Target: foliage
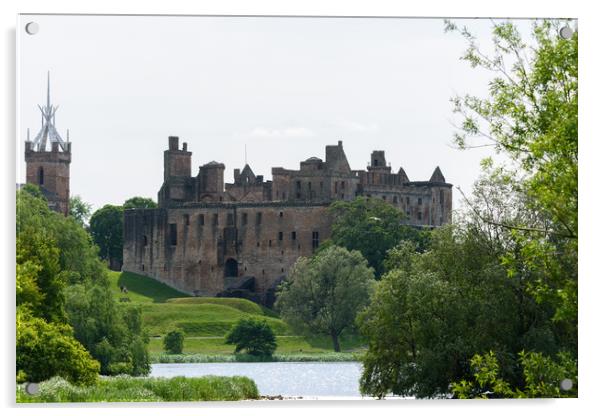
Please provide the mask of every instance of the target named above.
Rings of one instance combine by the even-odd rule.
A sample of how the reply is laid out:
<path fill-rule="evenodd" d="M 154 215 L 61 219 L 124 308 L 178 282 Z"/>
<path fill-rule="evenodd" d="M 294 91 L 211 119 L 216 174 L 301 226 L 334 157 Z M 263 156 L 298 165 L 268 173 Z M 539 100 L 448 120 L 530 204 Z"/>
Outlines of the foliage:
<path fill-rule="evenodd" d="M 237 376 L 231 377 L 209 376 L 190 378 L 183 377 L 165 378 L 134 378 L 127 376 L 102 378 L 96 385 L 87 387 L 75 386 L 59 377 L 40 383 L 39 395 L 30 395 L 26 393 L 24 385 L 17 385 L 17 403 L 32 402 L 115 402 L 208 401 L 224 400 L 228 401 L 258 399 L 259 393 L 256 385 L 250 378 Z"/>
<path fill-rule="evenodd" d="M 170 354 L 181 354 L 183 350 L 184 340 L 184 334 L 180 329 L 176 329 L 167 333 L 164 338 L 163 341 L 164 350 Z"/>
<path fill-rule="evenodd" d="M 82 226 L 86 226 L 90 217 L 92 209 L 91 204 L 84 202 L 79 195 L 75 195 L 69 199 L 69 216 L 73 218 Z"/>
<path fill-rule="evenodd" d="M 410 240 L 416 242 L 419 250 L 424 250 L 428 245 L 428 231 L 421 231 L 415 228 L 403 224 L 404 214 L 390 204 L 378 198 L 366 198 L 360 197 L 352 201 L 336 201 L 330 206 L 329 211 L 333 216 L 332 235 L 331 239 L 334 244 L 352 250 L 357 250 L 363 255 L 374 270 L 378 279 L 385 271 L 384 260 L 388 250 L 394 247 L 402 240 Z"/>
<path fill-rule="evenodd" d="M 60 323 L 49 323 L 38 317 L 34 317 L 26 307 L 20 307 L 17 311 L 16 367 L 20 379 L 36 382 L 42 381 L 57 375 L 65 378 L 73 383 L 88 385 L 96 382 L 99 370 L 99 363 L 92 358 L 89 353 L 73 336 L 72 328 L 68 325 Z"/>
<path fill-rule="evenodd" d="M 276 339 L 273 331 L 265 320 L 259 320 L 255 318 L 242 318 L 231 330 L 226 336 L 226 344 L 235 344 L 235 354 L 244 350 L 251 356 L 270 357 L 276 349 Z"/>
<path fill-rule="evenodd" d="M 61 332 L 64 337 L 73 337 L 100 363 L 100 371 L 104 374 L 111 374 L 122 370 L 134 374 L 147 374 L 149 369 L 148 355 L 145 351 L 147 340 L 141 328 L 141 312 L 118 306 L 111 294 L 106 268 L 97 256 L 98 252 L 86 230 L 71 217 L 65 217 L 49 209 L 45 200 L 35 196 L 35 192 L 22 190 L 17 193 L 17 307 L 28 312 L 27 319 L 40 318 L 49 323 L 73 328 L 71 332 Z M 47 363 L 48 368 L 57 368 L 55 363 Z M 56 331 L 48 333 L 58 336 Z M 67 366 L 69 361 L 61 364 Z"/>
<path fill-rule="evenodd" d="M 456 143 L 462 148 L 473 148 L 470 137 L 479 137 L 514 161 L 521 180 L 512 182 L 528 199 L 527 209 L 549 219 L 542 227 L 529 224 L 508 225 L 502 222 L 495 225 L 514 230 L 515 238 L 520 241 L 521 262 L 514 262 L 510 254 L 506 259 L 510 273 L 517 273 L 521 267 L 531 270 L 538 275 L 530 284 L 530 295 L 542 302 L 553 302 L 555 306 L 555 320 L 564 322 L 568 331 L 577 327 L 577 274 L 578 190 L 577 183 L 578 161 L 578 36 L 576 30 L 570 39 L 563 39 L 558 33 L 562 22 L 543 20 L 533 24 L 532 38 L 534 45 L 528 45 L 514 25 L 508 22 L 493 24 L 494 53 L 490 56 L 483 53 L 474 37 L 466 28 L 460 29 L 449 21 L 446 29 L 460 32 L 470 45 L 462 58 L 474 66 L 491 71 L 495 76 L 489 85 L 489 98 L 469 96 L 453 98 L 454 110 L 462 119 L 461 130 L 455 135 Z"/>
<path fill-rule="evenodd" d="M 477 354 L 471 359 L 471 370 L 474 376 L 474 380 L 468 381 L 464 380 L 452 384 L 452 390 L 455 396 L 462 399 L 473 398 L 544 398 L 577 397 L 577 362 L 565 353 L 559 353 L 556 361 L 539 353 L 527 353 L 523 351 L 519 355 L 520 364 L 523 369 L 524 389 L 513 388 L 510 383 L 500 377 L 500 367 L 495 353 L 491 352 L 483 355 Z M 563 388 L 562 384 L 564 380 L 569 380 L 571 384 Z"/>
<path fill-rule="evenodd" d="M 340 352 L 339 338 L 344 330 L 351 330 L 358 311 L 366 305 L 374 285 L 374 273 L 359 251 L 351 251 L 335 245 L 320 251 L 312 258 L 300 257 L 292 267 L 287 280 L 281 285 L 275 307 L 281 311 L 282 318 L 295 329 L 314 334 L 325 334 L 331 336 L 335 352 Z"/>
<path fill-rule="evenodd" d="M 106 205 L 94 212 L 90 220 L 90 231 L 94 241 L 100 250 L 99 255 L 104 259 L 112 263 L 115 262 L 121 264 L 123 259 L 123 206 Z"/>
<path fill-rule="evenodd" d="M 202 363 L 225 362 L 349 362 L 358 361 L 359 355 L 355 353 L 337 352 L 325 352 L 321 353 L 297 353 L 275 354 L 271 356 L 261 356 L 246 354 L 201 354 L 197 353 L 193 354 L 160 354 L 151 356 L 151 361 L 158 363 Z"/>
<path fill-rule="evenodd" d="M 125 209 L 144 209 L 157 208 L 157 204 L 150 198 L 146 198 L 137 196 L 129 199 L 124 202 L 123 207 Z"/>

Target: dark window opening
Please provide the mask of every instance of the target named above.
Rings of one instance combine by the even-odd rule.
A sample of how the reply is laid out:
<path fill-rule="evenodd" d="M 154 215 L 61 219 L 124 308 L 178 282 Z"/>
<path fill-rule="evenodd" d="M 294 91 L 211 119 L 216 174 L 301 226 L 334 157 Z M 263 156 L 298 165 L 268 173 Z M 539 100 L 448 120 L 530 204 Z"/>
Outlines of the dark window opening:
<path fill-rule="evenodd" d="M 406 205 L 408 205 L 409 207 L 410 202 L 410 198 L 408 197 L 406 197 Z"/>
<path fill-rule="evenodd" d="M 386 195 L 383 195 L 382 198 L 385 202 L 387 200 Z"/>
<path fill-rule="evenodd" d="M 339 192 L 338 191 L 338 182 L 335 181 L 335 193 Z"/>
<path fill-rule="evenodd" d="M 219 223 L 219 218 L 217 213 L 215 214 L 213 214 L 213 225 L 218 225 Z"/>
<path fill-rule="evenodd" d="M 257 242 L 257 247 L 260 247 L 260 242 Z"/>
<path fill-rule="evenodd" d="M 301 194 L 300 193 L 296 193 L 296 198 L 299 199 L 301 198 Z"/>
<path fill-rule="evenodd" d="M 233 226 L 234 224 L 234 217 L 232 213 L 228 213 L 227 216 L 227 225 L 229 226 Z"/>
<path fill-rule="evenodd" d="M 243 213 L 242 216 L 241 220 L 242 224 L 243 225 L 247 225 L 248 219 L 248 215 L 247 213 Z"/>
<path fill-rule="evenodd" d="M 141 266 L 141 270 L 144 271 L 145 269 L 145 267 L 143 263 Z"/>
<path fill-rule="evenodd" d="M 418 212 L 417 214 L 417 218 L 418 220 L 422 220 L 422 212 Z"/>
<path fill-rule="evenodd" d="M 200 214 L 198 218 L 198 221 L 200 226 L 204 226 L 205 222 L 204 219 L 204 215 L 202 214 Z"/>
<path fill-rule="evenodd" d="M 319 244 L 319 232 L 315 231 L 313 232 L 312 233 L 312 249 L 314 250 L 318 248 Z"/>
<path fill-rule="evenodd" d="M 444 191 L 442 190 L 440 190 L 439 197 L 440 203 L 442 207 L 444 204 Z"/>
<path fill-rule="evenodd" d="M 279 212 L 279 217 L 283 217 L 283 212 L 281 212 L 283 211 Z"/>
<path fill-rule="evenodd" d="M 272 240 L 268 240 L 268 246 L 271 247 L 272 245 Z"/>
<path fill-rule="evenodd" d="M 38 171 L 38 181 L 39 185 L 44 185 L 44 171 L 43 167 L 40 167 Z"/>
<path fill-rule="evenodd" d="M 281 241 L 283 240 L 283 232 L 278 232 L 278 240 Z"/>
<path fill-rule="evenodd" d="M 183 215 L 184 223 L 187 227 L 190 223 L 189 215 L 187 214 L 185 214 Z"/>
<path fill-rule="evenodd" d="M 324 190 L 323 189 L 323 182 L 320 182 L 320 191 Z"/>
<path fill-rule="evenodd" d="M 177 245 L 177 224 L 172 224 L 174 223 L 170 224 L 169 225 L 169 231 L 170 241 L 170 245 L 174 246 Z"/>
<path fill-rule="evenodd" d="M 398 199 L 397 196 L 394 196 L 393 198 L 393 202 L 396 203 L 398 203 Z"/>
<path fill-rule="evenodd" d="M 265 271 L 266 270 L 262 269 L 262 275 L 265 275 Z"/>
<path fill-rule="evenodd" d="M 375 159 L 373 164 L 374 166 L 378 166 L 378 160 Z"/>
<path fill-rule="evenodd" d="M 299 191 L 301 188 L 301 181 L 296 181 L 296 187 Z"/>
<path fill-rule="evenodd" d="M 418 198 L 418 205 L 422 205 L 422 198 Z"/>
<path fill-rule="evenodd" d="M 294 231 L 292 232 L 291 233 L 291 238 L 292 240 L 296 240 L 296 232 Z"/>
<path fill-rule="evenodd" d="M 144 235 L 143 238 L 143 245 L 145 248 L 148 244 L 148 239 L 146 235 Z"/>
<path fill-rule="evenodd" d="M 345 188 L 345 183 L 343 180 L 341 183 L 341 189 L 344 190 Z"/>
<path fill-rule="evenodd" d="M 238 263 L 235 259 L 231 258 L 230 258 L 225 262 L 224 269 L 224 276 L 227 277 L 238 277 Z"/>
<path fill-rule="evenodd" d="M 256 225 L 260 225 L 262 221 L 262 213 L 260 212 L 259 211 L 256 215 Z"/>
<path fill-rule="evenodd" d="M 284 272 L 284 270 L 285 269 L 281 268 L 281 272 Z"/>

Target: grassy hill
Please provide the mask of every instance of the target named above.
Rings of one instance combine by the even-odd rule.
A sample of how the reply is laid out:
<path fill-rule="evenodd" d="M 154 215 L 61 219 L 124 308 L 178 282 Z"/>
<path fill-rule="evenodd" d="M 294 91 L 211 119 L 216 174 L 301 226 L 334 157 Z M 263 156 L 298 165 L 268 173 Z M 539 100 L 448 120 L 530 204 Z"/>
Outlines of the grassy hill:
<path fill-rule="evenodd" d="M 111 289 L 116 299 L 141 306 L 144 325 L 150 337 L 150 352 L 155 355 L 162 352 L 162 336 L 174 328 L 180 328 L 185 334 L 184 353 L 224 355 L 233 353 L 234 347 L 224 343 L 224 336 L 241 317 L 253 316 L 266 320 L 277 336 L 277 354 L 323 354 L 332 352 L 332 346 L 328 337 L 319 336 L 311 337 L 297 335 L 278 316 L 274 311 L 245 299 L 233 298 L 191 297 L 151 278 L 128 272 L 110 272 Z M 348 351 L 355 351 L 362 347 L 359 338 L 351 336 L 342 338 L 342 349 Z M 122 293 L 119 286 L 127 286 L 128 293 Z"/>

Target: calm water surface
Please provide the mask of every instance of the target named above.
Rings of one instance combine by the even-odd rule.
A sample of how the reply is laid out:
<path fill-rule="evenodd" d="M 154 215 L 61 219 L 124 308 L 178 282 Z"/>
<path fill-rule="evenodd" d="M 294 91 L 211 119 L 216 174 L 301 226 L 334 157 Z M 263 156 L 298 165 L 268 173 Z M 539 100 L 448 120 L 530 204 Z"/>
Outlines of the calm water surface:
<path fill-rule="evenodd" d="M 261 395 L 306 396 L 360 396 L 359 387 L 359 380 L 362 368 L 361 364 L 356 362 L 281 362 L 259 363 L 240 363 L 189 363 L 167 364 L 152 364 L 151 377 L 164 377 L 185 376 L 190 377 L 208 375 L 231 376 L 237 375 L 246 376 L 254 380 Z"/>

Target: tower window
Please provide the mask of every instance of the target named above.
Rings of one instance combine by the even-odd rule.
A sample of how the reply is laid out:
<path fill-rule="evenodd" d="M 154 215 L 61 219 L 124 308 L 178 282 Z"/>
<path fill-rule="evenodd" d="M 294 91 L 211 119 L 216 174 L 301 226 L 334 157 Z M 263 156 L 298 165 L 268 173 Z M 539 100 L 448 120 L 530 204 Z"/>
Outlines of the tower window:
<path fill-rule="evenodd" d="M 227 216 L 227 225 L 229 226 L 233 226 L 234 224 L 234 218 L 232 213 L 228 213 Z"/>
<path fill-rule="evenodd" d="M 145 248 L 148 244 L 148 239 L 146 235 L 144 235 L 143 238 L 143 245 Z"/>
<path fill-rule="evenodd" d="M 281 241 L 283 240 L 283 232 L 279 232 L 278 235 L 278 240 Z"/>
<path fill-rule="evenodd" d="M 418 198 L 418 205 L 422 205 L 422 198 Z"/>
<path fill-rule="evenodd" d="M 421 221 L 422 219 L 422 212 L 418 212 L 417 215 L 417 219 Z"/>
<path fill-rule="evenodd" d="M 262 221 L 262 213 L 260 212 L 259 211 L 256 215 L 256 225 L 260 225 Z"/>
<path fill-rule="evenodd" d="M 283 213 L 281 210 L 279 213 L 279 217 L 283 217 Z"/>
<path fill-rule="evenodd" d="M 315 231 L 313 232 L 312 233 L 312 249 L 314 250 L 318 248 L 319 244 L 319 232 Z"/>
<path fill-rule="evenodd" d="M 243 213 L 242 216 L 241 220 L 242 224 L 243 225 L 247 225 L 248 219 L 248 215 L 247 213 Z"/>
<path fill-rule="evenodd" d="M 183 220 L 185 225 L 188 226 L 190 222 L 189 219 L 189 214 L 184 214 L 183 216 Z"/>
<path fill-rule="evenodd" d="M 291 238 L 292 240 L 296 240 L 296 231 L 292 231 L 294 232 L 291 232 Z"/>
<path fill-rule="evenodd" d="M 171 224 L 169 224 L 169 231 L 170 245 L 174 246 L 177 245 L 177 224 L 173 223 Z"/>
<path fill-rule="evenodd" d="M 217 226 L 219 223 L 219 218 L 217 213 L 216 212 L 213 216 L 213 225 Z"/>
<path fill-rule="evenodd" d="M 441 206 L 445 205 L 444 204 L 444 191 L 442 190 L 440 190 L 439 198 Z"/>
<path fill-rule="evenodd" d="M 40 185 L 44 185 L 44 171 L 43 167 L 39 167 L 38 172 L 38 184 Z"/>
<path fill-rule="evenodd" d="M 200 214 L 198 218 L 198 222 L 200 226 L 204 226 L 205 222 L 204 219 L 204 215 L 202 214 Z"/>

